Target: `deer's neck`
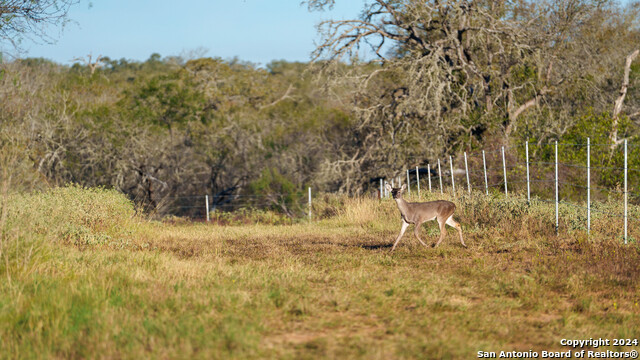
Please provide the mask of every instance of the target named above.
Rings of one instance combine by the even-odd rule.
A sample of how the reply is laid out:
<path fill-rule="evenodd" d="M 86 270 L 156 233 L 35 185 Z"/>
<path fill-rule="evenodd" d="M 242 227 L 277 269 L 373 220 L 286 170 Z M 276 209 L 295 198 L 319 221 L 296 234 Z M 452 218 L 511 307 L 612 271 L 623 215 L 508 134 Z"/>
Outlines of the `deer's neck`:
<path fill-rule="evenodd" d="M 408 202 L 402 198 L 397 198 L 396 200 L 395 198 L 398 207 L 402 215 L 406 217 L 407 214 L 409 209 Z"/>

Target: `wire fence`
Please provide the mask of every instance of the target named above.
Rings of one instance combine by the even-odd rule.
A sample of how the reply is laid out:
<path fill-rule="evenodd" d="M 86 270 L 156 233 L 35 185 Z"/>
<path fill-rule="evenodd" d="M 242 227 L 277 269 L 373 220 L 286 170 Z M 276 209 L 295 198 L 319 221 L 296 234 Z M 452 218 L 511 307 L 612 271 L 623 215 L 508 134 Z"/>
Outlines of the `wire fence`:
<path fill-rule="evenodd" d="M 178 214 L 189 217 L 193 219 L 201 219 L 209 222 L 214 212 L 223 212 L 232 211 L 240 209 L 276 209 L 290 216 L 305 216 L 311 219 L 312 215 L 312 194 L 310 186 L 306 194 L 296 193 L 243 194 L 225 194 L 213 196 L 205 195 L 171 196 L 166 196 L 157 201 L 154 207 L 156 212 L 168 214 Z"/>
<path fill-rule="evenodd" d="M 585 227 L 590 234 L 592 212 L 623 219 L 622 238 L 628 243 L 628 227 L 630 219 L 636 225 L 640 218 L 629 216 L 628 206 L 630 195 L 636 203 L 640 197 L 640 191 L 633 191 L 629 186 L 629 173 L 634 172 L 635 185 L 637 189 L 640 169 L 636 167 L 629 167 L 629 149 L 638 148 L 639 144 L 629 145 L 625 139 L 620 149 L 616 149 L 610 144 L 592 144 L 588 138 L 586 143 L 551 143 L 535 144 L 527 142 L 521 145 L 464 153 L 464 159 L 455 159 L 451 156 L 441 159 L 436 159 L 435 163 L 420 164 L 406 170 L 406 183 L 410 193 L 412 187 L 419 192 L 424 187 L 423 180 L 428 177 L 428 191 L 450 192 L 453 197 L 476 190 L 486 194 L 503 192 L 505 197 L 514 192 L 522 193 L 526 191 L 527 201 L 531 201 L 532 195 L 537 200 L 555 205 L 555 228 L 559 231 L 559 204 L 586 211 Z M 605 195 L 609 198 L 614 197 L 620 201 L 622 209 L 618 212 L 602 210 L 602 203 L 593 198 L 602 199 Z M 390 197 L 384 185 L 389 183 L 401 185 L 403 176 L 392 180 L 381 180 L 379 193 L 381 197 Z M 612 187 L 599 186 L 593 183 L 594 178 L 607 178 L 609 183 L 616 182 L 618 186 Z M 623 155 L 622 166 L 615 166 L 614 155 Z M 594 154 L 598 155 L 599 163 L 591 164 Z M 573 162 L 579 158 L 584 159 L 583 163 Z"/>
<path fill-rule="evenodd" d="M 631 217 L 628 210 L 629 198 L 640 203 L 640 191 L 638 187 L 640 179 L 640 168 L 628 166 L 628 149 L 640 146 L 630 145 L 625 141 L 621 150 L 624 154 L 622 166 L 612 166 L 608 163 L 590 163 L 594 153 L 607 151 L 611 160 L 611 144 L 591 144 L 588 138 L 586 143 L 553 143 L 539 144 L 527 143 L 508 147 L 464 153 L 463 160 L 450 156 L 432 162 L 420 163 L 389 179 L 380 178 L 377 195 L 380 199 L 390 197 L 385 184 L 397 187 L 406 184 L 409 191 L 449 192 L 454 197 L 477 190 L 486 195 L 504 193 L 505 197 L 526 193 L 527 201 L 531 201 L 532 196 L 538 201 L 555 205 L 555 228 L 559 232 L 559 204 L 586 211 L 585 229 L 591 233 L 591 212 L 623 219 L 624 225 L 623 234 L 624 242 L 628 243 L 628 225 L 630 220 L 637 224 L 640 219 L 640 214 Z M 296 211 L 297 215 L 312 218 L 312 195 L 310 187 L 306 194 L 273 193 L 269 194 L 221 194 L 211 197 L 207 195 L 177 196 L 164 197 L 155 207 L 166 213 L 180 213 L 195 218 L 210 220 L 212 212 L 235 210 L 242 208 L 273 208 L 285 212 Z M 603 210 L 602 200 L 613 198 L 621 202 L 624 208 L 619 212 Z M 606 176 L 610 182 L 616 181 L 619 186 L 610 187 L 595 185 L 594 178 Z M 633 172 L 637 191 L 629 187 L 629 172 Z M 577 150 L 584 156 L 584 162 L 573 162 Z M 591 151 L 595 146 L 596 152 Z"/>

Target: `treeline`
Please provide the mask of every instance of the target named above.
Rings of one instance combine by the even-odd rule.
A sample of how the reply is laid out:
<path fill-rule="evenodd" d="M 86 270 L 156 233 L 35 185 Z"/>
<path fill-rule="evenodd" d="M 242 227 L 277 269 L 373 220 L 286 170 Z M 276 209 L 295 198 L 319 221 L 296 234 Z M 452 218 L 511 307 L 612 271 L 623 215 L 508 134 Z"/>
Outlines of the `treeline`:
<path fill-rule="evenodd" d="M 337 160 L 339 146 L 355 140 L 350 130 L 352 120 L 345 106 L 330 100 L 306 72 L 306 64 L 275 61 L 262 68 L 235 60 L 228 61 L 206 58 L 185 61 L 176 57 L 162 59 L 157 53 L 144 62 L 102 59 L 104 66 L 92 70 L 88 65 L 63 66 L 41 59 L 17 60 L 2 66 L 2 145 L 4 150 L 12 149 L 14 178 L 25 188 L 36 187 L 43 183 L 59 185 L 72 182 L 90 186 L 105 186 L 119 189 L 147 208 L 162 211 L 193 203 L 181 204 L 180 197 L 209 194 L 213 196 L 214 206 L 226 204 L 237 194 L 271 195 L 258 200 L 290 214 L 293 199 L 278 195 L 299 193 L 308 185 L 320 190 L 336 191 L 340 183 L 325 176 L 327 162 Z"/>
<path fill-rule="evenodd" d="M 311 64 L 274 61 L 263 68 L 234 59 L 163 57 L 155 53 L 143 62 L 90 57 L 69 67 L 41 59 L 20 59 L 0 65 L 0 145 L 3 183 L 10 183 L 13 189 L 24 190 L 71 183 L 117 188 L 148 210 L 163 213 L 187 214 L 193 210 L 188 196 L 210 194 L 215 207 L 271 206 L 293 216 L 308 185 L 319 191 L 363 194 L 378 187 L 378 177 L 390 178 L 408 167 L 432 162 L 446 155 L 530 141 L 539 145 L 555 140 L 584 144 L 589 136 L 594 143 L 609 144 L 593 161 L 594 166 L 621 167 L 623 138 L 638 146 L 640 107 L 638 52 L 640 37 L 637 20 L 640 7 L 632 1 L 624 6 L 612 1 L 390 1 L 376 0 L 366 7 L 360 19 L 325 22 L 320 28 L 324 37 Z M 618 186 L 621 176 L 606 169 L 593 178 L 595 184 Z M 361 46 L 370 46 L 376 60 L 361 61 Z M 316 11 L 333 3 L 327 0 L 307 2 Z M 584 162 L 584 151 L 565 155 L 576 162 Z M 631 173 L 631 185 L 638 186 L 638 173 Z M 640 162 L 633 152 L 630 161 L 639 169 Z M 551 152 L 536 154 L 549 160 Z M 235 196 L 245 195 L 241 204 Z"/>

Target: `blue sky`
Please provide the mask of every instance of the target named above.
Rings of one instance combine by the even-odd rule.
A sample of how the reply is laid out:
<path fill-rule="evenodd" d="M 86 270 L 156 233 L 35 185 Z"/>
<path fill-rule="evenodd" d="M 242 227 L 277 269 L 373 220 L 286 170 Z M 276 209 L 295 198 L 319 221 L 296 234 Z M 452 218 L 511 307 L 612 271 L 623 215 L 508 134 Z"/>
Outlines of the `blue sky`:
<path fill-rule="evenodd" d="M 70 10 L 69 17 L 73 22 L 68 24 L 58 36 L 56 44 L 37 44 L 27 40 L 21 45 L 25 52 L 20 57 L 43 57 L 64 64 L 70 64 L 72 59 L 90 54 L 108 56 L 113 59 L 125 58 L 135 60 L 146 60 L 155 51 L 163 56 L 178 55 L 186 51 L 202 48 L 208 50 L 204 56 L 227 58 L 237 57 L 242 60 L 264 65 L 273 60 L 308 61 L 315 41 L 320 41 L 315 27 L 320 21 L 330 19 L 352 18 L 358 15 L 362 8 L 364 0 L 339 0 L 332 11 L 309 13 L 306 7 L 300 5 L 301 0 L 185 0 L 180 2 L 172 0 L 92 0 L 90 6 L 88 0 L 84 0 Z"/>

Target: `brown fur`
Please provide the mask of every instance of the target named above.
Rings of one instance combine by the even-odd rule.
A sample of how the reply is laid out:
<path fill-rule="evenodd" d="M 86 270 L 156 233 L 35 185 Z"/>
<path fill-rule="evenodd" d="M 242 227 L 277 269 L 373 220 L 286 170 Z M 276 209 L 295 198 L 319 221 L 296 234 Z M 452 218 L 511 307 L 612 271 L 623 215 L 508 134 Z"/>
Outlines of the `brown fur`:
<path fill-rule="evenodd" d="M 432 220 L 437 220 L 440 230 L 441 235 L 438 241 L 434 246 L 438 246 L 446 235 L 446 225 L 452 226 L 458 230 L 462 245 L 466 247 L 463 238 L 460 224 L 452 218 L 456 208 L 455 204 L 449 201 L 441 200 L 417 203 L 412 203 L 408 202 L 402 198 L 402 194 L 405 188 L 404 184 L 401 188 L 392 188 L 387 184 L 387 190 L 391 192 L 392 196 L 395 200 L 401 213 L 403 223 L 400 233 L 395 242 L 391 251 L 394 250 L 409 224 L 415 224 L 414 234 L 420 243 L 426 246 L 419 236 L 419 230 L 422 223 Z"/>

